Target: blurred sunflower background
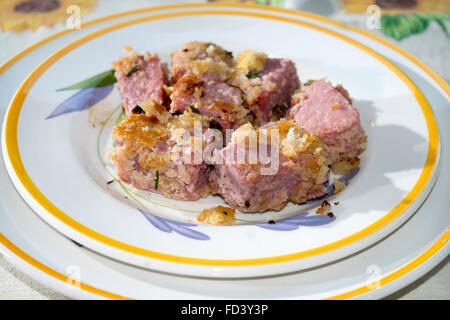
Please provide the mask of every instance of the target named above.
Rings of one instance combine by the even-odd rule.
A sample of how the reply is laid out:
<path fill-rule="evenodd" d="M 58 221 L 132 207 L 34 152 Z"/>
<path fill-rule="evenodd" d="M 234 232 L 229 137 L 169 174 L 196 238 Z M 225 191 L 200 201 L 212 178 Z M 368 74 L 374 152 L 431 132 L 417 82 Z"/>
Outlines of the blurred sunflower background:
<path fill-rule="evenodd" d="M 68 6 L 78 6 L 80 13 L 80 28 L 88 21 L 120 12 L 147 7 L 165 5 L 203 2 L 208 3 L 221 2 L 237 4 L 256 4 L 304 11 L 328 17 L 369 31 L 392 41 L 423 59 L 429 59 L 431 65 L 437 70 L 441 70 L 446 78 L 450 79 L 450 45 L 450 0 L 125 0 L 0 0 L 0 65 L 27 47 L 51 35 L 66 29 L 66 21 L 72 14 L 67 12 Z M 379 10 L 375 20 L 372 11 L 368 10 L 374 6 Z M 370 25 L 369 20 L 376 23 Z"/>
<path fill-rule="evenodd" d="M 450 35 L 445 24 L 446 21 L 450 21 L 450 0 L 340 0 L 340 7 L 345 10 L 348 14 L 363 14 L 367 13 L 367 8 L 372 5 L 377 5 L 380 9 L 381 15 L 380 24 L 381 30 L 388 36 L 397 40 L 401 40 L 409 36 L 425 31 L 428 27 L 430 22 L 434 22 L 439 25 L 448 38 Z"/>
<path fill-rule="evenodd" d="M 363 15 L 368 13 L 367 8 L 372 5 L 380 7 L 381 17 L 380 23 L 382 31 L 388 36 L 400 40 L 414 34 L 424 32 L 432 22 L 437 23 L 448 37 L 450 36 L 445 24 L 446 21 L 450 21 L 450 0 L 338 0 L 334 1 L 326 0 L 207 0 L 211 2 L 246 3 L 251 3 L 311 11 L 311 9 L 329 6 L 331 11 L 317 13 L 328 15 L 340 8 L 348 15 Z M 79 6 L 81 14 L 92 12 L 98 0 L 0 0 L 0 27 L 2 31 L 8 31 L 20 34 L 28 29 L 35 31 L 41 26 L 52 27 L 57 23 L 63 23 L 69 15 L 66 11 L 68 6 L 72 5 Z M 101 0 L 103 6 L 110 7 L 122 3 L 124 11 L 131 1 Z M 142 6 L 157 5 L 164 1 L 141 0 L 132 2 L 140 3 Z M 179 0 L 166 2 L 175 3 L 192 2 Z"/>
<path fill-rule="evenodd" d="M 427 29 L 431 21 L 437 23 L 448 37 L 450 36 L 445 24 L 446 21 L 450 21 L 450 0 L 337 0 L 335 1 L 323 0 L 222 0 L 208 0 L 212 2 L 247 3 L 260 4 L 309 11 L 320 8 L 325 9 L 328 7 L 328 11 L 317 12 L 317 13 L 331 16 L 339 9 L 343 10 L 348 15 L 366 15 L 369 7 L 375 5 L 380 9 L 381 16 L 380 23 L 381 30 L 388 36 L 397 40 L 401 40 L 416 33 L 420 33 Z"/>
<path fill-rule="evenodd" d="M 396 14 L 429 13 L 435 13 L 450 12 L 450 1 L 444 0 L 340 0 L 341 5 L 340 6 L 350 14 L 365 14 L 367 9 L 371 5 L 377 5 L 386 14 Z"/>

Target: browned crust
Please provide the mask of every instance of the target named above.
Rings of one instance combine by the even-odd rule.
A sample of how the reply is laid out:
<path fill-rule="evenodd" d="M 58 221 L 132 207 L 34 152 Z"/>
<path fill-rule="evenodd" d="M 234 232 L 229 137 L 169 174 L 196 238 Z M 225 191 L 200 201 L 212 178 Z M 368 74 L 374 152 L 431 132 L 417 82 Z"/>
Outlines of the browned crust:
<path fill-rule="evenodd" d="M 194 94 L 199 92 L 199 90 L 201 95 L 203 90 L 204 84 L 204 82 L 194 75 L 186 75 L 188 76 L 184 76 L 177 81 L 174 87 L 174 89 L 178 94 L 188 96 L 194 95 Z"/>

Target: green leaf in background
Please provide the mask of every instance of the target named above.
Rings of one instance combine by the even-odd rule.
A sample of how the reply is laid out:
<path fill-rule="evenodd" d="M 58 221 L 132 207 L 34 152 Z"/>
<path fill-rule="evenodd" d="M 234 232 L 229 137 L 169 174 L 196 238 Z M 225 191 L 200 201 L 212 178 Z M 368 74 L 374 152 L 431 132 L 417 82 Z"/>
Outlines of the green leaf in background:
<path fill-rule="evenodd" d="M 256 4 L 263 5 L 269 5 L 277 7 L 283 7 L 285 0 L 254 0 L 255 5 Z"/>
<path fill-rule="evenodd" d="M 112 69 L 105 72 L 101 73 L 89 78 L 77 83 L 67 87 L 56 90 L 58 91 L 69 90 L 89 88 L 95 88 L 107 86 L 116 83 L 117 81 L 114 75 L 114 70 Z"/>
<path fill-rule="evenodd" d="M 384 33 L 388 36 L 394 38 L 399 41 L 405 38 L 414 34 L 420 33 L 426 30 L 428 26 L 430 21 L 436 21 L 444 31 L 447 37 L 449 37 L 449 33 L 445 25 L 444 21 L 450 20 L 450 13 L 440 14 L 418 14 L 414 13 L 408 16 L 401 14 L 396 15 L 392 16 L 385 14 L 381 15 L 381 28 Z"/>
<path fill-rule="evenodd" d="M 445 21 L 450 21 L 450 12 L 442 14 L 422 14 L 421 16 L 429 21 L 435 21 L 442 29 L 446 35 L 446 36 L 450 38 L 450 34 L 444 22 Z"/>

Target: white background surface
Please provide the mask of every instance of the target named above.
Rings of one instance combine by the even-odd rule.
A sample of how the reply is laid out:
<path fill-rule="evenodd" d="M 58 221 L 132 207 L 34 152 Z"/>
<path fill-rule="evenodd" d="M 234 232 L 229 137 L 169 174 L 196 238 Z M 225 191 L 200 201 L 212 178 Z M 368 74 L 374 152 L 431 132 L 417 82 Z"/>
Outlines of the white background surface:
<path fill-rule="evenodd" d="M 416 56 L 436 71 L 448 82 L 450 78 L 450 41 L 436 24 L 431 24 L 424 33 L 407 38 L 400 42 L 389 38 L 388 39 Z M 0 299 L 65 299 L 65 297 L 43 286 L 10 265 L 0 254 Z M 450 270 L 449 257 L 446 259 L 426 275 L 388 298 L 393 299 L 450 299 Z M 62 30 L 65 26 L 61 25 L 52 29 L 42 28 L 33 34 L 30 30 L 18 36 L 4 32 L 0 33 L 0 65 L 25 48 L 57 31 Z M 95 19 L 101 16 L 127 10 L 154 5 L 185 2 L 201 2 L 199 1 L 174 1 L 130 0 L 126 1 L 114 0 L 99 0 L 99 4 L 94 13 L 85 16 L 85 20 Z M 303 5 L 298 7 L 303 10 L 324 15 L 364 29 L 366 28 L 366 16 L 346 16 L 344 12 L 336 11 L 336 6 L 332 1 L 322 0 L 320 1 L 300 1 Z M 384 37 L 380 31 L 374 30 L 376 34 Z M 450 28 L 448 22 L 446 27 Z"/>

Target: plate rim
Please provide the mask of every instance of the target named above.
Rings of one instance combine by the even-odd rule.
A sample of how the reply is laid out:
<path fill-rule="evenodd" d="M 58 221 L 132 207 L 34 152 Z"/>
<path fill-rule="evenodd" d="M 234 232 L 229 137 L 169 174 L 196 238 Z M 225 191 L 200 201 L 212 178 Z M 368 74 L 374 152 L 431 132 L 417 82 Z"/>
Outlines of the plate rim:
<path fill-rule="evenodd" d="M 450 227 L 439 236 L 438 240 L 433 243 L 422 252 L 399 268 L 392 272 L 377 280 L 377 286 L 373 287 L 367 284 L 351 290 L 324 298 L 322 300 L 344 300 L 357 297 L 387 285 L 419 268 L 447 247 L 450 240 Z M 13 257 L 20 259 L 37 269 L 58 281 L 58 284 L 65 283 L 77 289 L 82 290 L 100 297 L 117 300 L 133 300 L 133 298 L 126 297 L 82 282 L 74 283 L 72 278 L 57 271 L 34 258 L 18 247 L 0 232 L 0 250 L 2 246 L 12 254 L 10 256 L 5 255 L 7 260 L 17 266 L 19 263 Z"/>
<path fill-rule="evenodd" d="M 427 65 L 411 54 L 382 38 L 360 29 L 356 27 L 347 26 L 340 22 L 331 19 L 316 15 L 287 9 L 271 8 L 253 5 L 239 5 L 242 7 L 249 7 L 263 10 L 280 11 L 285 12 L 304 17 L 312 18 L 321 21 L 336 25 L 342 28 L 347 29 L 373 39 L 378 42 L 384 44 L 411 61 L 415 64 L 433 79 L 439 86 L 442 89 L 450 96 L 450 87 L 434 70 L 427 66 Z M 52 39 L 47 38 L 24 50 L 1 66 L 0 67 L 0 75 L 7 69 L 9 68 L 24 56 L 35 49 L 44 44 L 62 35 L 63 32 L 60 32 L 57 37 L 52 37 Z M 131 14 L 129 10 L 128 12 L 123 12 L 113 15 L 102 17 L 102 19 L 123 14 L 124 15 Z M 422 262 L 422 264 L 429 260 L 430 258 L 435 256 L 439 252 L 447 246 L 443 246 L 436 251 L 428 260 Z M 13 253 L 10 257 L 6 256 L 5 257 L 12 262 L 14 254 Z M 226 4 L 222 4 L 221 6 L 229 7 L 234 5 Z M 414 267 L 411 271 L 417 269 L 421 264 Z M 444 234 L 448 234 L 450 229 L 449 227 Z M 142 11 L 149 8 L 143 8 L 136 11 Z M 0 236 L 0 243 L 4 244 Z M 401 274 L 397 279 L 402 276 Z M 438 241 L 433 244 L 435 244 L 440 241 Z"/>
<path fill-rule="evenodd" d="M 76 40 L 54 53 L 42 63 L 25 79 L 12 99 L 5 118 L 3 129 L 2 149 L 5 157 L 5 163 L 9 173 L 16 177 L 29 195 L 45 210 L 67 226 L 87 237 L 111 247 L 133 254 L 165 261 L 185 264 L 209 266 L 251 266 L 278 263 L 298 260 L 326 253 L 349 246 L 373 234 L 388 225 L 410 208 L 412 201 L 410 195 L 414 195 L 414 200 L 421 196 L 437 171 L 440 148 L 440 142 L 437 124 L 432 110 L 423 94 L 409 77 L 394 64 L 375 51 L 353 39 L 337 32 L 308 22 L 277 16 L 253 12 L 238 11 L 212 10 L 203 10 L 201 11 L 182 11 L 146 16 L 120 22 L 93 32 Z M 377 59 L 392 71 L 405 83 L 417 100 L 423 112 L 427 125 L 429 146 L 424 168 L 413 188 L 397 206 L 376 222 L 356 233 L 331 243 L 314 248 L 298 252 L 270 257 L 247 259 L 212 259 L 185 257 L 162 253 L 124 243 L 101 234 L 79 223 L 67 215 L 50 202 L 33 183 L 21 161 L 17 143 L 17 122 L 22 104 L 26 97 L 28 91 L 42 73 L 61 57 L 74 48 L 97 37 L 126 26 L 138 23 L 174 17 L 198 15 L 217 15 L 215 14 L 247 16 L 281 21 L 308 27 L 336 37 L 357 47 Z M 174 7 L 185 7 L 185 5 L 174 5 Z"/>
<path fill-rule="evenodd" d="M 262 5 L 253 4 L 215 3 L 186 3 L 184 4 L 177 4 L 154 6 L 147 7 L 121 12 L 100 17 L 83 23 L 84 27 L 93 25 L 98 23 L 132 15 L 151 12 L 171 9 L 216 7 L 237 8 L 243 8 L 282 13 L 293 15 L 318 21 L 337 26 L 347 30 L 355 32 L 381 43 L 400 53 L 420 66 L 429 76 L 435 80 L 446 93 L 450 96 L 450 85 L 430 67 L 412 54 L 381 37 L 354 26 L 349 26 L 342 22 L 320 15 L 303 11 Z M 34 50 L 47 43 L 67 33 L 76 31 L 76 29 L 66 29 L 49 36 L 26 48 L 11 58 L 0 66 L 0 75 L 16 62 Z"/>

